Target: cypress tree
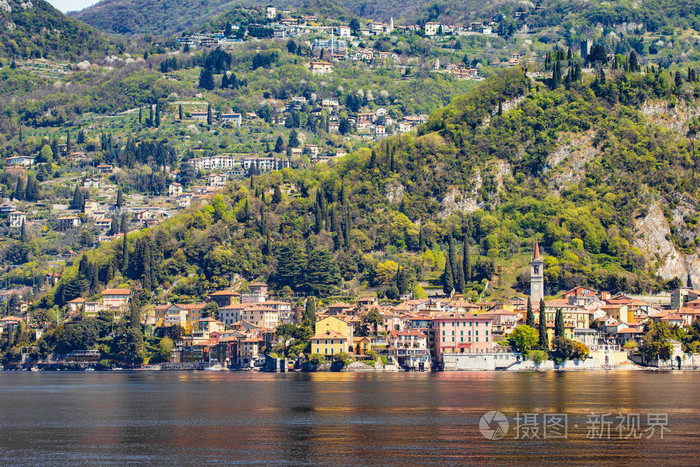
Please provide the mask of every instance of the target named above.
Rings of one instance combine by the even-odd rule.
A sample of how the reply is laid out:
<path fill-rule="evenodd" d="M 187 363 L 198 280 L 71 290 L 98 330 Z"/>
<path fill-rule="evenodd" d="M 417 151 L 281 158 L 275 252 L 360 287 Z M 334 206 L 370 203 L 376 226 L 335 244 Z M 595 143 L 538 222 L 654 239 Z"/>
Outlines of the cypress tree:
<path fill-rule="evenodd" d="M 535 328 L 535 321 L 534 314 L 530 297 L 529 296 L 527 302 L 527 306 L 526 325 Z"/>
<path fill-rule="evenodd" d="M 125 276 L 128 269 L 129 264 L 128 247 L 128 242 L 127 235 L 125 232 L 123 237 L 122 252 L 122 264 L 121 271 Z"/>
<path fill-rule="evenodd" d="M 264 237 L 267 233 L 267 229 L 265 215 L 264 208 L 265 207 L 261 206 L 260 211 L 260 234 Z"/>
<path fill-rule="evenodd" d="M 26 187 L 24 181 L 24 179 L 20 176 L 19 175 L 15 188 L 14 193 L 13 195 L 15 199 L 19 200 L 23 200 L 25 195 Z"/>
<path fill-rule="evenodd" d="M 464 273 L 465 281 L 471 281 L 472 277 L 472 270 L 470 256 L 470 251 L 469 238 L 465 235 L 463 246 L 464 255 L 463 258 L 463 269 Z"/>
<path fill-rule="evenodd" d="M 160 115 L 160 108 L 159 104 L 156 104 L 155 107 L 155 126 L 159 128 L 161 120 Z"/>
<path fill-rule="evenodd" d="M 140 105 L 139 109 L 138 120 L 139 124 L 142 124 L 143 122 L 142 108 Z"/>
<path fill-rule="evenodd" d="M 450 263 L 450 258 L 449 253 L 446 258 L 445 268 L 442 279 L 443 285 L 443 291 L 446 296 L 451 296 L 454 289 L 454 277 L 452 271 L 452 266 Z"/>
<path fill-rule="evenodd" d="M 71 139 L 70 130 L 67 130 L 67 138 L 66 143 L 67 149 L 67 153 L 71 154 L 70 153 L 72 150 L 72 143 Z"/>
<path fill-rule="evenodd" d="M 207 110 L 207 123 L 208 125 L 212 125 L 213 121 L 213 117 L 212 113 L 211 104 L 209 104 Z"/>
<path fill-rule="evenodd" d="M 544 299 L 540 299 L 539 322 L 539 337 L 538 344 L 541 350 L 549 350 L 549 345 L 547 331 L 547 325 L 545 313 L 545 304 Z"/>
<path fill-rule="evenodd" d="M 311 296 L 307 297 L 305 310 L 304 312 L 303 319 L 309 326 L 314 326 L 316 322 L 316 304 L 315 297 Z"/>
<path fill-rule="evenodd" d="M 320 193 L 318 190 L 317 193 L 314 213 L 315 217 L 315 231 L 317 234 L 320 233 L 323 228 L 322 217 L 323 216 L 322 212 L 322 208 L 320 198 Z"/>
<path fill-rule="evenodd" d="M 465 272 L 464 273 L 463 262 L 464 261 L 460 262 L 458 260 L 456 270 L 457 268 L 457 277 L 456 284 L 459 292 L 463 294 L 466 289 Z"/>
<path fill-rule="evenodd" d="M 39 187 L 38 183 L 36 179 L 33 175 L 30 175 L 27 180 L 24 199 L 28 201 L 34 202 L 38 201 L 40 196 Z"/>
<path fill-rule="evenodd" d="M 123 193 L 121 187 L 120 187 L 117 192 L 116 205 L 119 209 L 120 208 L 123 206 Z"/>
<path fill-rule="evenodd" d="M 555 326 L 554 333 L 555 337 L 564 337 L 564 330 L 565 330 L 563 314 L 561 309 L 557 309 L 555 320 Z"/>
<path fill-rule="evenodd" d="M 454 243 L 454 238 L 450 235 L 449 242 L 449 247 L 448 251 L 449 261 L 451 266 L 451 270 L 453 279 L 458 279 L 459 275 L 458 270 L 459 269 L 456 258 L 456 253 Z"/>
<path fill-rule="evenodd" d="M 178 116 L 180 121 L 184 120 L 183 119 L 183 111 L 182 104 L 180 104 L 178 110 Z"/>
<path fill-rule="evenodd" d="M 148 119 L 149 126 L 153 126 L 154 124 L 155 119 L 154 116 L 154 110 L 153 105 L 149 105 L 149 121 Z"/>
<path fill-rule="evenodd" d="M 26 223 L 23 221 L 21 225 L 20 238 L 20 243 L 24 243 L 30 240 L 26 227 Z"/>
<path fill-rule="evenodd" d="M 349 248 L 350 244 L 350 238 L 351 220 L 349 211 L 346 211 L 345 220 L 345 224 L 343 229 L 344 235 L 344 244 L 345 248 Z"/>
<path fill-rule="evenodd" d="M 275 205 L 280 203 L 282 200 L 282 195 L 281 190 L 279 185 L 276 185 L 274 191 L 271 202 Z"/>

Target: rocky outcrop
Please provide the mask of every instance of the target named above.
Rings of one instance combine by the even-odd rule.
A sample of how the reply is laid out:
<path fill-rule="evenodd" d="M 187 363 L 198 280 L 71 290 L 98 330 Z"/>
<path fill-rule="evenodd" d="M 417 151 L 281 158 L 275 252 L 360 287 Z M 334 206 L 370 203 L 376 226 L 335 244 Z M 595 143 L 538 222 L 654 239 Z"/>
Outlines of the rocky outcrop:
<path fill-rule="evenodd" d="M 543 172 L 546 174 L 551 172 L 550 186 L 565 188 L 582 180 L 585 174 L 585 165 L 595 157 L 598 151 L 593 145 L 593 138 L 596 133 L 592 130 L 584 134 L 568 133 L 559 137 L 559 144 L 557 150 L 548 155 Z"/>
<path fill-rule="evenodd" d="M 637 220 L 635 224 L 635 229 L 637 234 L 634 244 L 642 253 L 658 275 L 667 280 L 679 277 L 683 279 L 690 277 L 693 286 L 700 286 L 700 254 L 682 255 L 671 241 L 671 233 L 669 225 L 659 205 L 655 204 L 650 207 L 646 216 Z"/>

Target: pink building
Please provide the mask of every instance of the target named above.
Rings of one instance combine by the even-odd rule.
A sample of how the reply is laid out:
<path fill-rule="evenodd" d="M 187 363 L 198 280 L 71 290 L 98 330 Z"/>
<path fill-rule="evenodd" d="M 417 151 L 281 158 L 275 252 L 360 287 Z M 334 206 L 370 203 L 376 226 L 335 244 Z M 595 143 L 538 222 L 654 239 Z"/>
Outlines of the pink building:
<path fill-rule="evenodd" d="M 438 358 L 442 358 L 444 353 L 481 353 L 490 352 L 493 346 L 492 327 L 492 318 L 487 316 L 479 315 L 462 315 L 460 316 L 441 317 L 434 320 L 435 332 L 435 344 Z"/>

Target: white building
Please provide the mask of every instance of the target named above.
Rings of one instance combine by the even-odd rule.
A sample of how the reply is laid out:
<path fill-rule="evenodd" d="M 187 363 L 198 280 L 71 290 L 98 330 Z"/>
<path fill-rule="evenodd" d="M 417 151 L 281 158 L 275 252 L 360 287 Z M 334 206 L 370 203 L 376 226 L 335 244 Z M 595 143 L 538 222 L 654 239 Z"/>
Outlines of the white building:
<path fill-rule="evenodd" d="M 229 169 L 234 167 L 235 161 L 232 156 L 217 155 L 215 156 L 201 157 L 192 159 L 188 162 L 197 170 L 206 170 Z"/>
<path fill-rule="evenodd" d="M 14 211 L 9 214 L 9 222 L 10 228 L 21 228 L 24 223 L 25 225 L 26 219 L 26 214 L 22 212 L 18 211 Z"/>

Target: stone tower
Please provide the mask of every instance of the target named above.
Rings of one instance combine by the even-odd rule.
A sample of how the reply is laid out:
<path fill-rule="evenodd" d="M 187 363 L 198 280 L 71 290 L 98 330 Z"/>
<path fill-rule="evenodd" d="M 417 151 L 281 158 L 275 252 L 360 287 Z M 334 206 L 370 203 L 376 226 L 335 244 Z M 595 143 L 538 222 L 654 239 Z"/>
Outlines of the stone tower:
<path fill-rule="evenodd" d="M 544 270 L 543 272 L 544 265 L 541 256 L 538 242 L 536 239 L 534 256 L 530 263 L 530 297 L 533 308 L 536 308 L 543 297 L 544 283 Z"/>

